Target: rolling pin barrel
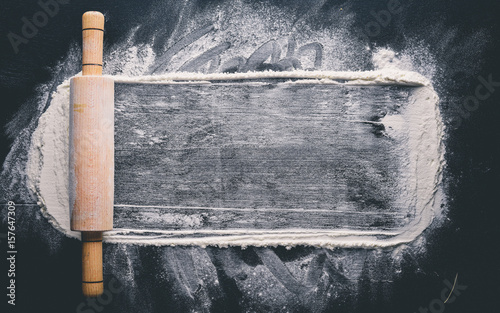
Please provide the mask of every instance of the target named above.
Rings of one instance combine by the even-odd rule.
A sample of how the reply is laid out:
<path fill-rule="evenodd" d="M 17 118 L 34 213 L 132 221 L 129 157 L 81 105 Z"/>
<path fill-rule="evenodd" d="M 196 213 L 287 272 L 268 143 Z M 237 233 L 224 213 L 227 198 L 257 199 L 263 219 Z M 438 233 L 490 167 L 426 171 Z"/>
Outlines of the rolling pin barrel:
<path fill-rule="evenodd" d="M 71 79 L 70 86 L 70 189 L 71 229 L 82 232 L 82 284 L 83 294 L 88 297 L 100 296 L 103 292 L 102 253 L 102 232 L 112 230 L 113 222 L 114 170 L 114 81 L 110 78 L 102 77 L 102 56 L 104 21 L 104 16 L 98 12 L 86 12 L 82 19 L 83 44 L 82 75 Z"/>

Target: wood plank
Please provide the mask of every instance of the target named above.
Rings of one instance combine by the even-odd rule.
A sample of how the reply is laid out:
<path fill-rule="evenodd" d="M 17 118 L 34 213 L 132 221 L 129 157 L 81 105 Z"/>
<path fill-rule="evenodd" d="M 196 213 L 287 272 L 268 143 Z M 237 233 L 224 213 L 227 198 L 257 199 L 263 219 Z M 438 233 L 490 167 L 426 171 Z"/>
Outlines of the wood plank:
<path fill-rule="evenodd" d="M 413 209 L 400 202 L 398 184 L 406 154 L 404 143 L 384 135 L 383 128 L 377 122 L 386 114 L 396 114 L 407 105 L 412 87 L 335 85 L 276 83 L 214 83 L 210 84 L 117 84 L 115 89 L 115 228 L 158 229 L 277 229 L 281 228 L 387 230 L 399 228 L 411 220 Z"/>

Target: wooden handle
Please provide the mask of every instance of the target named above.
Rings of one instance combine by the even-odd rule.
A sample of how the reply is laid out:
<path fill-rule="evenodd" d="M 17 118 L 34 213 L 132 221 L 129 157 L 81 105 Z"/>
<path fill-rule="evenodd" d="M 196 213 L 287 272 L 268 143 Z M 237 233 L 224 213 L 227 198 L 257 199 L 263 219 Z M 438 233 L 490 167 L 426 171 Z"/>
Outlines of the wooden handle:
<path fill-rule="evenodd" d="M 102 13 L 94 11 L 90 11 L 83 14 L 82 19 L 83 45 L 82 70 L 82 75 L 102 75 L 103 46 L 104 24 L 104 17 Z"/>
<path fill-rule="evenodd" d="M 103 293 L 103 276 L 102 253 L 102 232 L 82 232 L 82 287 L 83 295 L 87 297 L 97 297 Z"/>

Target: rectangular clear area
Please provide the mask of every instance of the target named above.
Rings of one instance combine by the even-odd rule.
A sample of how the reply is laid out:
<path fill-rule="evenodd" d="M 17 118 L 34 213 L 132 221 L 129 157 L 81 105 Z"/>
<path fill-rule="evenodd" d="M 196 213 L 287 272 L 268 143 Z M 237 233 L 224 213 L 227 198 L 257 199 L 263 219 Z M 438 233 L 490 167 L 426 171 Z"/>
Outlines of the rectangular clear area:
<path fill-rule="evenodd" d="M 264 230 L 293 229 L 313 230 L 318 229 L 389 230 L 401 228 L 414 218 L 414 209 L 400 202 L 400 179 L 408 154 L 404 142 L 386 135 L 380 120 L 386 114 L 398 114 L 408 104 L 413 87 L 391 86 L 356 86 L 341 84 L 307 84 L 279 82 L 242 82 L 202 84 L 115 84 L 115 192 L 114 229 L 200 230 L 204 231 L 240 229 Z"/>

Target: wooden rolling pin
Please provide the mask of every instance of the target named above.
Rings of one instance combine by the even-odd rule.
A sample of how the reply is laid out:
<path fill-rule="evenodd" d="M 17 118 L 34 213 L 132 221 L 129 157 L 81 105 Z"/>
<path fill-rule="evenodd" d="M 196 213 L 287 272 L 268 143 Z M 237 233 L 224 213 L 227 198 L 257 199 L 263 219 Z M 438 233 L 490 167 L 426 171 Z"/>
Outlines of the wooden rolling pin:
<path fill-rule="evenodd" d="M 86 12 L 82 18 L 83 45 L 82 76 L 72 78 L 70 84 L 70 189 L 71 229 L 82 232 L 82 289 L 85 297 L 95 297 L 103 294 L 102 237 L 102 232 L 112 230 L 113 224 L 114 166 L 114 84 L 113 79 L 102 77 L 102 59 L 104 24 L 104 16 L 99 12 Z"/>

